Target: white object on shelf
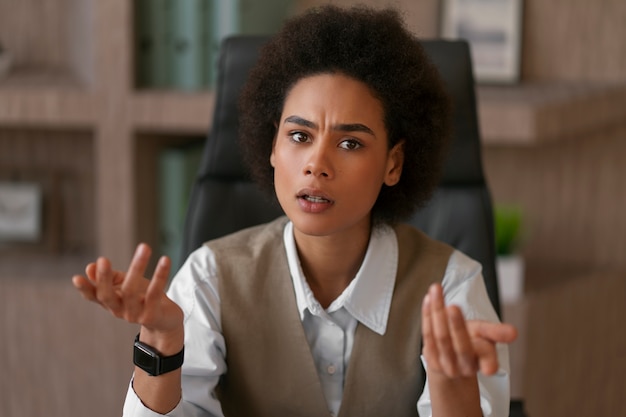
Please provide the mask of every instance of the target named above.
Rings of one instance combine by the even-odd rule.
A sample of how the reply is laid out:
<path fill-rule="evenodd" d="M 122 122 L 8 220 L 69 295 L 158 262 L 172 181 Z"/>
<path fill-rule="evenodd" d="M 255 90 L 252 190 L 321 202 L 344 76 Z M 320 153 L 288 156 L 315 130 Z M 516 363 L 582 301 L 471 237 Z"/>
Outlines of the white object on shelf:
<path fill-rule="evenodd" d="M 524 283 L 525 265 L 523 257 L 520 255 L 507 255 L 505 256 L 498 256 L 496 260 L 496 264 L 498 279 L 500 298 L 503 303 L 514 303 L 518 301 L 522 298 L 524 290 Z"/>
<path fill-rule="evenodd" d="M 22 183 L 0 182 L 0 242 L 25 241 L 35 241 L 39 239 L 41 231 L 41 221 L 42 191 L 40 185 L 33 183 Z"/>

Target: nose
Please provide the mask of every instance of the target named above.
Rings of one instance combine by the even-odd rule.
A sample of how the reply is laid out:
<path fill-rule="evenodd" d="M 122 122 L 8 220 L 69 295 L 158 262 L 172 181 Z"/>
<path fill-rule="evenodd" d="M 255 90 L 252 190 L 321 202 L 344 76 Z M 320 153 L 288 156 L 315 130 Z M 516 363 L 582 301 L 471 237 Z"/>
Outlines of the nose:
<path fill-rule="evenodd" d="M 331 152 L 328 145 L 319 141 L 317 143 L 310 147 L 306 162 L 303 170 L 305 175 L 311 175 L 316 177 L 331 178 L 333 175 Z"/>

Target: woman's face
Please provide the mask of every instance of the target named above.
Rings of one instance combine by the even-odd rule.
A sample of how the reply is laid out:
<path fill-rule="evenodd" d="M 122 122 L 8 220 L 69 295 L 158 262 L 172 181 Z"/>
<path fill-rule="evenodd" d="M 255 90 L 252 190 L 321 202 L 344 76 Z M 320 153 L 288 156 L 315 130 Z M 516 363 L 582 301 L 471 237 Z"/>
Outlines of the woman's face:
<path fill-rule="evenodd" d="M 297 82 L 287 95 L 275 138 L 270 160 L 274 170 L 275 189 L 281 206 L 298 231 L 308 235 L 326 236 L 359 228 L 370 228 L 370 213 L 383 184 L 394 185 L 399 181 L 403 157 L 401 144 L 389 150 L 382 104 L 364 83 L 340 74 L 319 74 L 304 78 Z"/>

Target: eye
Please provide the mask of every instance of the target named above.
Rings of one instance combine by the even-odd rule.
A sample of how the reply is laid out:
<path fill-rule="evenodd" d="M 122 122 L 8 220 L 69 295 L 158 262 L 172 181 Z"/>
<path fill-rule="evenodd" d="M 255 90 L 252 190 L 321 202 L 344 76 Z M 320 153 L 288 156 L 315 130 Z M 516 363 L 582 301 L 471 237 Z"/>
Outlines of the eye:
<path fill-rule="evenodd" d="M 355 150 L 361 148 L 363 145 L 358 141 L 354 139 L 347 139 L 343 141 L 339 144 L 340 148 L 348 150 Z"/>
<path fill-rule="evenodd" d="M 290 132 L 289 135 L 292 141 L 298 143 L 305 143 L 310 141 L 309 136 L 305 133 L 300 131 L 296 131 L 294 132 Z"/>

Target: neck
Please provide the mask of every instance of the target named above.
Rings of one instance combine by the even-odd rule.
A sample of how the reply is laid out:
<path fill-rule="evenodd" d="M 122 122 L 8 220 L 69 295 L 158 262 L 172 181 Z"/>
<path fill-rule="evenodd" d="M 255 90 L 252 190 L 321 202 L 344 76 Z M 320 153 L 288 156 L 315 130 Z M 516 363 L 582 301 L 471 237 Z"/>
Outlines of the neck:
<path fill-rule="evenodd" d="M 294 235 L 303 272 L 313 293 L 323 308 L 327 308 L 345 289 L 355 277 L 364 259 L 369 242 L 370 232 L 369 228 L 336 236 L 310 236 L 296 232 Z"/>

